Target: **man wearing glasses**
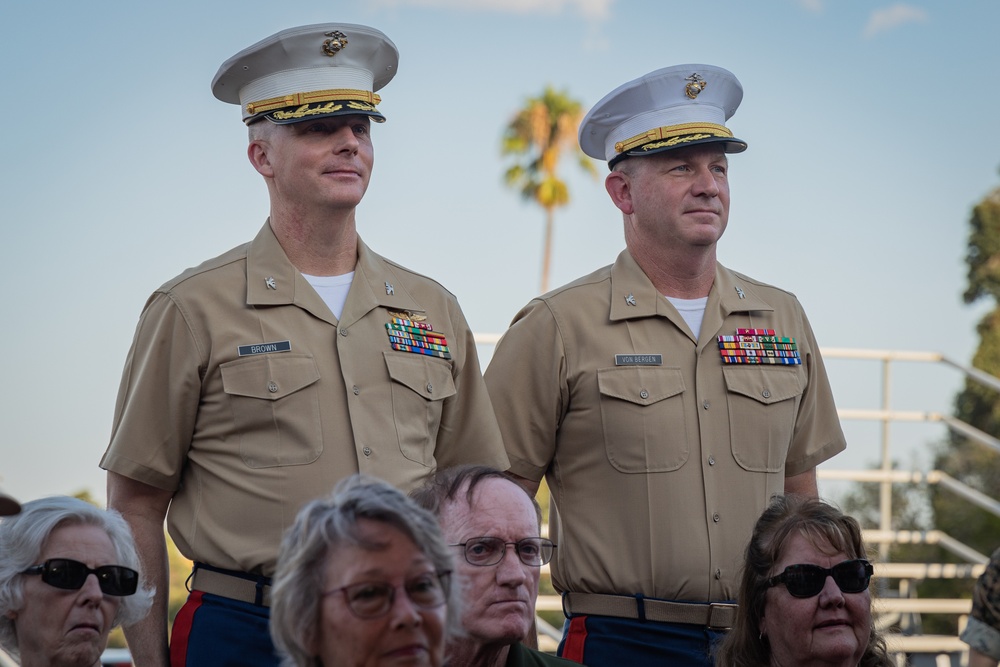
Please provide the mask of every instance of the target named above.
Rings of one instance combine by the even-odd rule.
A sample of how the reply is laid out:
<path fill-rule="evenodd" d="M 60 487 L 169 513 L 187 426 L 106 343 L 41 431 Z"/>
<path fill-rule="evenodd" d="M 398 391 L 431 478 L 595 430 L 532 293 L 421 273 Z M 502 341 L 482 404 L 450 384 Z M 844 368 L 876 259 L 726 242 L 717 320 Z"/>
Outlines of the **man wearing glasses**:
<path fill-rule="evenodd" d="M 417 503 L 438 515 L 445 541 L 455 550 L 457 583 L 463 587 L 463 636 L 452 639 L 447 648 L 448 663 L 473 667 L 509 667 L 577 664 L 527 647 L 522 642 L 533 642 L 535 607 L 541 566 L 551 559 L 555 546 L 552 542 L 539 536 L 541 515 L 538 503 L 516 483 L 498 470 L 483 466 L 461 466 L 440 471 L 424 486 L 412 494 Z"/>

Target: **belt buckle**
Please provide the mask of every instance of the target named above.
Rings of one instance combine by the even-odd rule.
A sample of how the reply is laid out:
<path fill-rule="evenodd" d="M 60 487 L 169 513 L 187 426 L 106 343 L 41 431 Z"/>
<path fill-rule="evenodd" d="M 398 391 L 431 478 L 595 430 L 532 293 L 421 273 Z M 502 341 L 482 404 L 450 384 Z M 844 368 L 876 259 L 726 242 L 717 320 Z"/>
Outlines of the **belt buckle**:
<path fill-rule="evenodd" d="M 729 630 L 732 626 L 738 608 L 738 604 L 726 603 L 709 603 L 709 615 L 706 627 L 711 630 Z"/>

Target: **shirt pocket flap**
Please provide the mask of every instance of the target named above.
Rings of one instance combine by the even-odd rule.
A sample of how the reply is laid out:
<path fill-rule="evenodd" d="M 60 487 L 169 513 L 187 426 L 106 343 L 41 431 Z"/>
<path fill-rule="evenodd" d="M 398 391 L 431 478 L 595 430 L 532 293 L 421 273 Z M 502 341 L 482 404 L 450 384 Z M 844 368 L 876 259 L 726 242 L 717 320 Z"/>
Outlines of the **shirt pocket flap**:
<path fill-rule="evenodd" d="M 728 391 L 754 400 L 766 405 L 772 404 L 794 398 L 802 394 L 803 389 L 799 371 L 794 368 L 736 368 L 724 367 L 723 371 Z"/>
<path fill-rule="evenodd" d="M 389 376 L 392 380 L 406 387 L 427 400 L 443 400 L 456 394 L 456 390 L 451 372 L 451 366 L 448 362 L 413 353 L 397 352 L 383 352 Z"/>
<path fill-rule="evenodd" d="M 280 400 L 316 382 L 321 378 L 314 359 L 310 356 L 302 355 L 290 355 L 286 353 L 280 356 L 266 356 L 229 362 L 220 366 L 224 388 L 227 394 L 267 400 Z"/>
<path fill-rule="evenodd" d="M 630 367 L 598 368 L 598 383 L 600 393 L 605 396 L 622 400 L 639 405 L 650 405 L 683 393 L 685 389 L 683 377 L 679 369 L 668 368 Z"/>

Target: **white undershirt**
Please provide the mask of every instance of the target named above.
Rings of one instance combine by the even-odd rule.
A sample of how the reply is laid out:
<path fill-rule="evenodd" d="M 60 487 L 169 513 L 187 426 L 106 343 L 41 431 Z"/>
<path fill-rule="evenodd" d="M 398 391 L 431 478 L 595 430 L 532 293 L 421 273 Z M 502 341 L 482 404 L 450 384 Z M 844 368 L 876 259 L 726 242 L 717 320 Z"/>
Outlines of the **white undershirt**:
<path fill-rule="evenodd" d="M 302 274 L 308 283 L 314 288 L 338 320 L 340 319 L 354 275 L 353 271 L 346 274 L 335 276 L 317 276 Z"/>
<path fill-rule="evenodd" d="M 676 309 L 690 328 L 696 339 L 700 337 L 700 330 L 708 297 L 704 297 L 696 299 L 684 299 L 669 297 L 666 298 Z"/>

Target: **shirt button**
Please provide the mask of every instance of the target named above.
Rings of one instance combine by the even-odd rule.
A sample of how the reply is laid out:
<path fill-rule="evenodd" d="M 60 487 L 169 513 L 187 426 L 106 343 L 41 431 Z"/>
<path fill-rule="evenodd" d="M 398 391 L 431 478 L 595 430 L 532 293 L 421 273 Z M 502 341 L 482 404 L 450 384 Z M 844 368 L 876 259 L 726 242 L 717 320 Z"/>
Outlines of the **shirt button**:
<path fill-rule="evenodd" d="M 270 393 L 274 393 L 278 392 L 279 388 L 277 384 L 273 381 L 269 381 L 271 382 L 268 382 L 267 388 Z"/>
<path fill-rule="evenodd" d="M 349 334 L 346 328 L 341 328 L 339 331 L 339 335 L 343 337 L 345 337 Z"/>
<path fill-rule="evenodd" d="M 426 389 L 428 393 L 432 393 L 433 392 L 433 388 L 432 383 L 428 382 L 426 386 Z"/>
<path fill-rule="evenodd" d="M 717 579 L 721 579 L 722 576 L 721 569 L 717 569 L 715 572 L 715 578 Z"/>
<path fill-rule="evenodd" d="M 718 513 L 714 513 L 716 514 L 713 514 L 713 521 L 717 523 L 719 522 L 721 518 L 719 514 Z"/>
<path fill-rule="evenodd" d="M 707 399 L 703 401 L 703 407 L 706 411 L 707 410 L 710 408 L 710 403 Z"/>
<path fill-rule="evenodd" d="M 647 390 L 643 389 L 642 389 L 639 394 L 642 399 L 647 399 L 649 395 Z"/>
<path fill-rule="evenodd" d="M 360 394 L 360 388 L 356 385 L 354 385 L 352 389 L 355 396 Z"/>
<path fill-rule="evenodd" d="M 372 451 L 370 447 L 366 446 L 363 449 L 363 454 L 367 457 L 371 456 Z"/>
<path fill-rule="evenodd" d="M 713 456 L 709 456 L 708 458 L 708 462 L 710 466 L 714 466 L 716 462 Z"/>
<path fill-rule="evenodd" d="M 762 395 L 764 399 L 770 398 L 771 394 L 770 394 L 769 390 L 765 389 L 762 391 Z"/>

